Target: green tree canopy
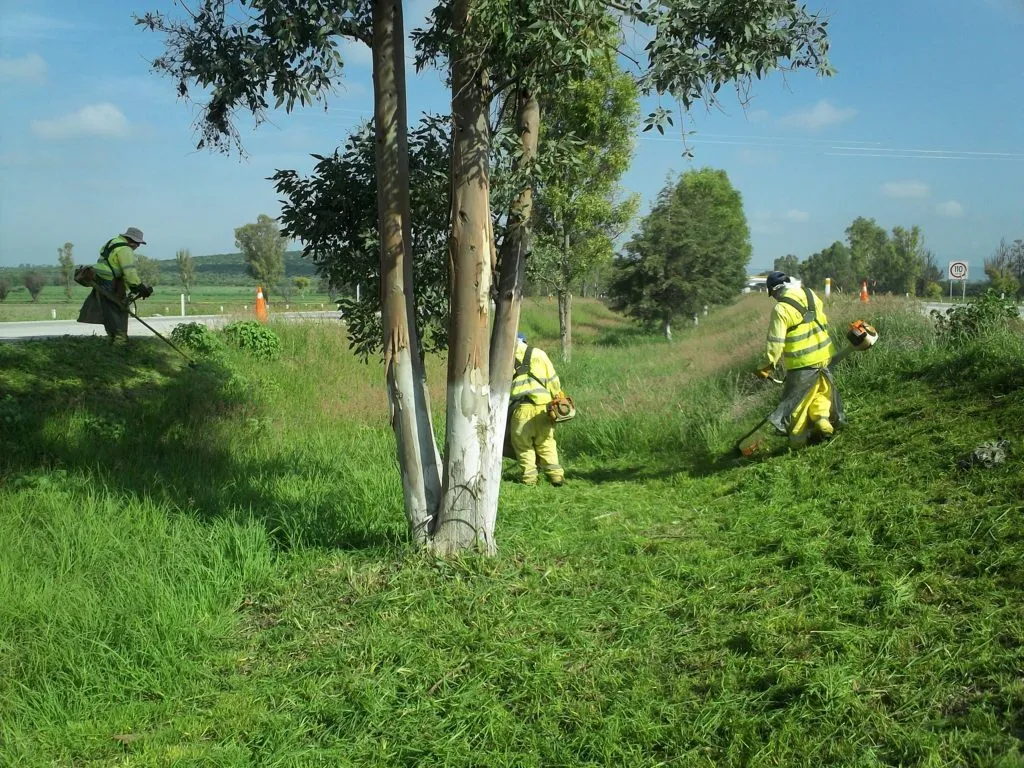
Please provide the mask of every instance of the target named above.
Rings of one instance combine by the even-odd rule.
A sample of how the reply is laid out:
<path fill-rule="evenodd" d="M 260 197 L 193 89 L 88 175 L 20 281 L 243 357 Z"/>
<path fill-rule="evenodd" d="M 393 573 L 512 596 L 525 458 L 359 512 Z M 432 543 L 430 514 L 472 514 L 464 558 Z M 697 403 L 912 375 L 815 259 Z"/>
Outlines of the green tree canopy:
<path fill-rule="evenodd" d="M 530 277 L 554 290 L 559 300 L 560 332 L 563 358 L 571 357 L 571 293 L 579 280 L 613 258 L 614 241 L 627 229 L 637 209 L 639 196 L 624 194 L 617 183 L 631 161 L 639 115 L 638 93 L 633 78 L 623 72 L 611 57 L 596 60 L 589 77 L 569 83 L 565 89 L 542 98 L 541 165 L 534 206 L 534 241 L 529 266 Z M 558 148 L 554 161 L 548 161 L 551 146 Z"/>
<path fill-rule="evenodd" d="M 175 255 L 178 271 L 179 281 L 187 296 L 196 283 L 196 267 L 195 262 L 189 250 L 185 249 L 179 249 Z"/>
<path fill-rule="evenodd" d="M 802 277 L 800 261 L 796 255 L 792 254 L 788 254 L 785 256 L 776 258 L 773 263 L 773 269 L 776 271 L 781 271 L 789 275 L 798 276 Z"/>
<path fill-rule="evenodd" d="M 66 296 L 70 301 L 74 280 L 75 265 L 73 255 L 73 244 L 67 241 L 62 247 L 58 248 L 58 261 L 60 268 L 60 279 Z"/>
<path fill-rule="evenodd" d="M 277 286 L 285 273 L 284 255 L 288 241 L 288 237 L 282 236 L 274 219 L 264 214 L 260 214 L 255 223 L 251 223 L 235 229 L 235 244 L 239 249 L 246 261 L 246 272 L 261 285 L 266 295 L 270 289 Z"/>
<path fill-rule="evenodd" d="M 648 325 L 660 325 L 668 336 L 675 318 L 695 315 L 707 304 L 720 304 L 732 300 L 742 289 L 751 252 L 749 231 L 740 194 L 731 184 L 725 171 L 706 168 L 684 173 L 675 185 L 669 184 L 662 190 L 652 211 L 642 220 L 639 232 L 626 244 L 625 255 L 616 265 L 616 275 L 609 289 L 613 307 Z"/>
<path fill-rule="evenodd" d="M 986 259 L 984 263 L 984 270 L 989 279 L 993 290 L 1000 293 L 1004 293 L 1008 296 L 1015 296 L 1024 291 L 1024 240 L 1018 239 L 1011 244 L 1003 239 L 991 257 Z"/>
<path fill-rule="evenodd" d="M 37 302 L 40 294 L 46 284 L 46 279 L 44 275 L 38 271 L 32 270 L 24 273 L 22 277 L 22 283 L 29 293 L 33 303 Z"/>
<path fill-rule="evenodd" d="M 358 299 L 351 291 L 337 300 L 346 320 L 353 348 L 363 357 L 382 351 L 383 333 L 381 321 L 379 236 L 377 222 L 377 189 L 373 127 L 371 122 L 350 136 L 343 150 L 337 150 L 330 156 L 314 155 L 318 162 L 308 178 L 290 170 L 279 171 L 272 177 L 279 195 L 284 197 L 281 220 L 284 234 L 304 242 L 303 254 L 315 264 L 318 272 L 334 290 L 362 288 Z M 447 343 L 448 321 L 447 281 L 448 209 L 443 203 L 448 196 L 447 156 L 450 139 L 447 120 L 425 115 L 418 128 L 409 133 L 409 158 L 410 198 L 413 215 L 412 238 L 416 272 L 416 329 L 425 351 L 443 350 Z"/>
<path fill-rule="evenodd" d="M 875 265 L 887 260 L 887 252 L 890 246 L 886 230 L 877 224 L 873 218 L 857 217 L 845 231 L 850 251 L 851 267 L 853 280 L 857 282 L 873 279 L 872 271 Z"/>
<path fill-rule="evenodd" d="M 822 290 L 826 278 L 831 278 L 833 290 L 844 292 L 852 292 L 856 290 L 857 282 L 854 276 L 851 260 L 851 252 L 849 247 L 839 240 L 826 248 L 812 255 L 800 265 L 799 273 L 803 283 L 816 290 Z"/>
<path fill-rule="evenodd" d="M 159 262 L 144 255 L 140 254 L 136 254 L 136 265 L 140 280 L 147 285 L 154 286 L 159 284 L 161 280 L 161 270 Z"/>

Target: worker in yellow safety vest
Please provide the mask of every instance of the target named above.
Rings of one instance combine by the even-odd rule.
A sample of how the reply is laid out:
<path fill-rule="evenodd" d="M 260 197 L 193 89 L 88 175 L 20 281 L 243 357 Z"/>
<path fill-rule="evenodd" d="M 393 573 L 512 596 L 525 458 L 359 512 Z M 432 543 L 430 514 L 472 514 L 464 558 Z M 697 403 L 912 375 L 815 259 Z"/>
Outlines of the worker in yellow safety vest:
<path fill-rule="evenodd" d="M 547 354 L 542 350 L 527 344 L 525 334 L 519 333 L 515 350 L 515 368 L 510 395 L 510 436 L 513 449 L 522 473 L 522 483 L 534 487 L 538 481 L 538 459 L 551 485 L 558 487 L 564 484 L 564 472 L 559 463 L 554 431 L 554 423 L 547 412 L 547 405 L 562 394 L 559 378 Z"/>
<path fill-rule="evenodd" d="M 130 289 L 137 298 L 146 298 L 153 294 L 153 289 L 141 281 L 136 268 L 135 251 L 141 244 L 146 244 L 141 230 L 135 227 L 128 227 L 124 233 L 109 240 L 100 251 L 100 257 L 93 268 L 93 290 L 83 303 L 78 319 L 78 323 L 103 324 L 111 344 L 127 340 L 128 312 L 127 294 Z"/>
<path fill-rule="evenodd" d="M 826 439 L 833 435 L 836 427 L 846 422 L 842 402 L 829 368 L 834 352 L 833 343 L 828 331 L 828 321 L 821 300 L 811 289 L 793 284 L 785 272 L 773 271 L 767 277 L 766 288 L 775 301 L 770 323 L 765 354 L 757 374 L 768 379 L 781 361 L 786 374 L 781 402 L 768 419 L 780 432 L 788 435 L 792 446 L 804 445 L 811 438 Z"/>

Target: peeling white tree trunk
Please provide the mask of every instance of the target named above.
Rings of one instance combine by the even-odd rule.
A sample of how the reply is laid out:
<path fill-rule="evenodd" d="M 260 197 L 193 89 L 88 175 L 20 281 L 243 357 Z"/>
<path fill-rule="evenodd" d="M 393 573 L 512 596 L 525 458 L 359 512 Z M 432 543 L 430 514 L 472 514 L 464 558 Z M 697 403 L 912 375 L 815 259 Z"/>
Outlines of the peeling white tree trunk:
<path fill-rule="evenodd" d="M 411 248 L 411 214 L 409 184 L 403 18 L 401 0 L 374 0 L 372 49 L 375 110 L 376 175 L 378 188 L 378 218 L 381 248 L 381 298 L 385 364 L 392 424 L 396 437 L 407 521 L 414 542 L 424 546 L 428 541 L 429 525 L 441 499 L 440 460 L 433 434 L 424 368 L 415 332 Z"/>
<path fill-rule="evenodd" d="M 449 243 L 450 321 L 444 479 L 441 504 L 431 546 L 441 555 L 474 548 L 492 555 L 495 551 L 494 532 L 497 509 L 486 506 L 486 471 L 491 466 L 489 433 L 492 429 L 489 366 L 489 327 L 494 246 L 489 199 L 489 76 L 478 53 L 460 42 L 466 39 L 470 0 L 457 0 L 453 6 L 454 49 L 451 56 L 452 108 L 453 119 L 451 236 Z"/>
<path fill-rule="evenodd" d="M 491 427 L 489 450 L 490 463 L 485 476 L 485 508 L 497 510 L 501 483 L 502 456 L 513 372 L 516 335 L 519 322 L 525 278 L 525 266 L 530 242 L 533 195 L 532 184 L 527 184 L 518 193 L 511 204 L 500 256 L 497 297 L 490 346 Z M 517 172 L 529 168 L 536 156 L 539 137 L 540 109 L 536 89 L 522 89 L 517 94 L 517 132 L 519 136 L 521 152 L 516 164 Z"/>

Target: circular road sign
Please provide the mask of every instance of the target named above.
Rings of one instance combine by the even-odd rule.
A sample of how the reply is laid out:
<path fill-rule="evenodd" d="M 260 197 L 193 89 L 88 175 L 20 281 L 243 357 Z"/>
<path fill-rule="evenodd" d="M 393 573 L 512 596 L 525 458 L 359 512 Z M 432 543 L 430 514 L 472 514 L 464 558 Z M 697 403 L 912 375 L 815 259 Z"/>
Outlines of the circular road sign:
<path fill-rule="evenodd" d="M 948 267 L 948 274 L 950 279 L 955 280 L 966 280 L 968 275 L 968 264 L 963 261 L 950 261 Z"/>

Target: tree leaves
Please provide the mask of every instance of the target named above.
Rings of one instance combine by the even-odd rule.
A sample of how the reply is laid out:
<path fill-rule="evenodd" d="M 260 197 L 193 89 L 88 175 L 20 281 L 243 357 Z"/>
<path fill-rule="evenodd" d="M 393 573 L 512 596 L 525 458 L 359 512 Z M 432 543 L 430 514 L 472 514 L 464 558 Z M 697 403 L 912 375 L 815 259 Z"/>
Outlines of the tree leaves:
<path fill-rule="evenodd" d="M 728 302 L 742 290 L 751 253 L 748 229 L 739 192 L 734 189 L 724 171 L 707 168 L 683 174 L 677 183 L 664 187 L 650 213 L 642 220 L 639 231 L 626 245 L 624 257 L 616 261 L 616 273 L 609 290 L 613 307 L 649 326 L 671 324 L 677 317 L 695 315 L 704 305 Z"/>
<path fill-rule="evenodd" d="M 380 262 L 377 217 L 375 153 L 372 123 L 350 136 L 343 149 L 329 156 L 313 155 L 318 161 L 309 178 L 290 170 L 278 170 L 271 179 L 282 198 L 282 220 L 284 232 L 304 243 L 303 255 L 311 259 L 333 290 L 344 291 L 338 303 L 347 323 L 353 349 L 364 359 L 381 352 L 383 343 L 380 315 Z M 424 352 L 441 350 L 447 347 L 448 317 L 447 284 L 448 187 L 447 168 L 450 139 L 449 120 L 436 116 L 425 116 L 418 127 L 409 133 L 411 207 L 413 215 L 412 241 L 416 279 L 416 329 Z M 355 285 L 361 286 L 359 300 L 355 296 Z"/>
<path fill-rule="evenodd" d="M 529 267 L 531 277 L 560 292 L 572 291 L 579 280 L 600 264 L 611 259 L 615 240 L 628 226 L 636 210 L 636 199 L 621 193 L 617 184 L 631 161 L 639 112 L 637 90 L 632 78 L 623 72 L 615 60 L 598 60 L 589 77 L 569 83 L 556 94 L 542 100 L 541 162 L 535 199 L 534 220 L 535 243 Z"/>
<path fill-rule="evenodd" d="M 280 233 L 276 221 L 265 214 L 260 214 L 255 223 L 251 223 L 235 229 L 235 243 L 245 259 L 247 274 L 262 285 L 266 294 L 277 287 L 285 273 L 284 255 L 287 246 L 288 238 Z"/>
<path fill-rule="evenodd" d="M 258 123 L 264 121 L 272 97 L 274 107 L 291 111 L 296 104 L 307 105 L 326 99 L 340 74 L 343 64 L 338 47 L 343 37 L 368 42 L 370 38 L 370 9 L 369 0 L 340 0 L 331 3 L 303 0 L 201 0 L 187 21 L 175 20 L 157 11 L 134 17 L 137 25 L 165 35 L 165 52 L 152 62 L 153 69 L 175 79 L 179 97 L 188 99 L 193 86 L 206 93 L 207 100 L 198 119 L 199 149 L 207 146 L 226 152 L 242 146 L 234 121 L 236 110 L 243 109 L 251 113 Z M 241 21 L 229 21 L 241 15 Z"/>

